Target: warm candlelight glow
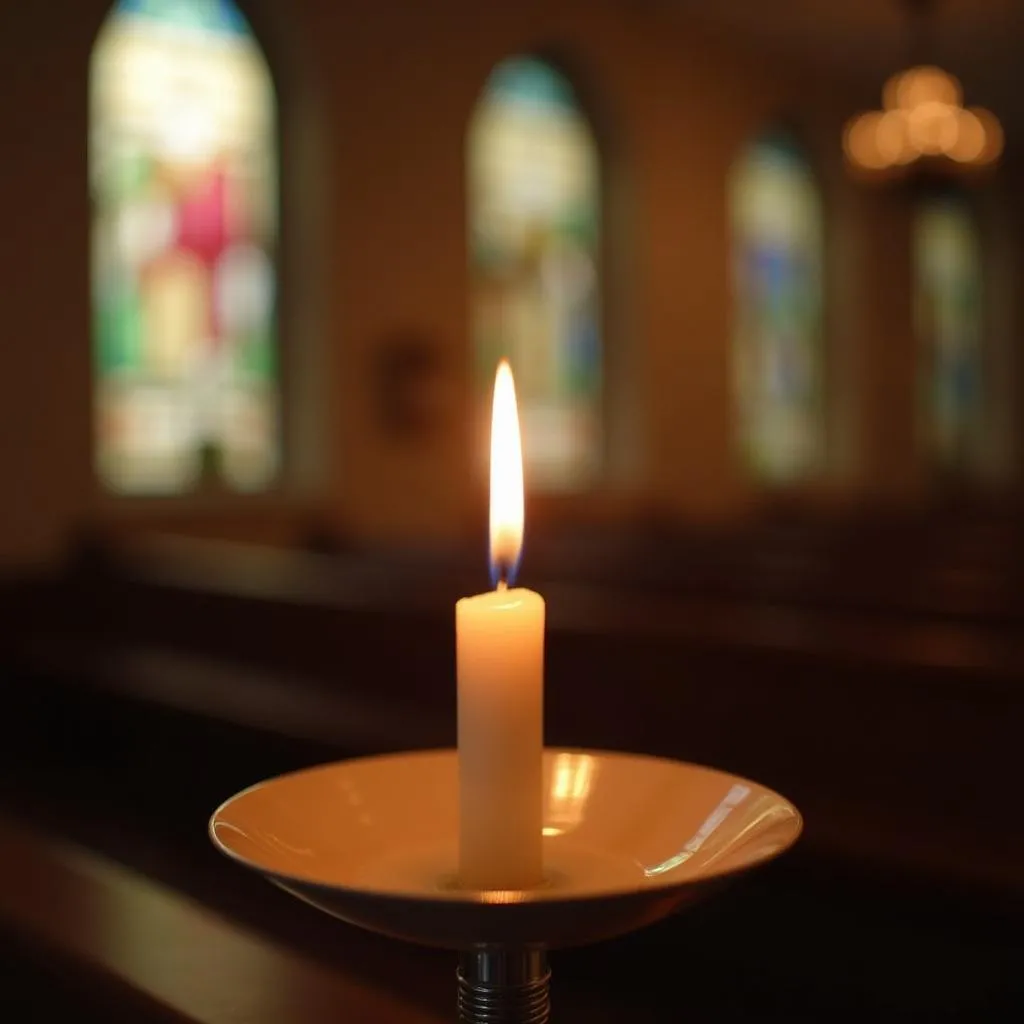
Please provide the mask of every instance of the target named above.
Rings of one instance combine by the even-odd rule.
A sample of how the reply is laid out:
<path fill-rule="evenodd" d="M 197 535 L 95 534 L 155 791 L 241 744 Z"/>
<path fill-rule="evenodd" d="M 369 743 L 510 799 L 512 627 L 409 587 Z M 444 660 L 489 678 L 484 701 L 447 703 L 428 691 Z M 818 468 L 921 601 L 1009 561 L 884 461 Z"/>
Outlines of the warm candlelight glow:
<path fill-rule="evenodd" d="M 503 359 L 497 369 L 493 396 L 490 461 L 490 556 L 492 579 L 495 584 L 512 585 L 522 548 L 524 524 L 524 494 L 522 448 L 514 381 L 509 363 Z"/>
<path fill-rule="evenodd" d="M 459 808 L 459 878 L 462 888 L 505 893 L 536 887 L 543 881 L 542 823 L 543 817 L 543 681 L 545 601 L 538 593 L 512 585 L 522 548 L 524 509 L 522 452 L 514 383 L 509 363 L 502 361 L 496 373 L 492 416 L 490 495 L 490 546 L 492 579 L 497 589 L 459 600 L 456 605 L 456 653 L 458 696 Z"/>
<path fill-rule="evenodd" d="M 563 835 L 571 831 L 582 823 L 589 795 L 591 791 L 598 763 L 592 755 L 580 753 L 562 752 L 556 756 L 552 769 L 547 795 L 547 803 L 543 833 L 546 837 Z"/>

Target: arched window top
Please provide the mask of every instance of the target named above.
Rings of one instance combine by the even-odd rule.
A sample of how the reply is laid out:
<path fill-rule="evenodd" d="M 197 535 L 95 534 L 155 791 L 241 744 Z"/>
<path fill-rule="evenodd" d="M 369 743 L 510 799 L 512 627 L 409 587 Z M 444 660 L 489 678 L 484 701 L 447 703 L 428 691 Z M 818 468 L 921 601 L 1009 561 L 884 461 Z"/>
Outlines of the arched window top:
<path fill-rule="evenodd" d="M 474 111 L 467 140 L 472 330 L 481 400 L 488 395 L 497 361 L 502 355 L 510 358 L 516 377 L 524 436 L 524 457 L 532 486 L 550 490 L 575 489 L 592 480 L 601 469 L 601 336 L 599 255 L 601 224 L 600 158 L 592 130 L 567 77 L 551 64 L 531 54 L 507 58 L 493 69 Z"/>
<path fill-rule="evenodd" d="M 505 59 L 494 68 L 488 78 L 484 91 L 490 100 L 518 105 L 525 109 L 544 115 L 553 107 L 559 107 L 573 115 L 578 113 L 579 106 L 575 91 L 566 76 L 550 62 L 534 55 L 517 55 Z"/>
<path fill-rule="evenodd" d="M 980 277 L 980 244 L 975 216 L 967 196 L 957 190 L 934 194 L 920 202 L 917 212 L 914 244 L 916 261 L 923 274 L 933 278 L 942 278 L 953 283 L 966 282 L 968 277 Z"/>
<path fill-rule="evenodd" d="M 128 16 L 150 19 L 169 29 L 177 28 L 210 33 L 238 34 L 248 38 L 252 34 L 248 24 L 235 4 L 228 0 L 118 0 L 111 13 L 115 17 Z"/>
<path fill-rule="evenodd" d="M 972 471 L 979 460 L 983 443 L 983 389 L 984 291 L 982 246 L 976 219 L 967 195 L 951 190 L 921 199 L 916 212 L 913 243 L 915 274 L 915 320 L 922 351 L 921 362 L 925 420 L 929 445 L 941 469 L 955 472 Z"/>
<path fill-rule="evenodd" d="M 774 241 L 789 240 L 795 244 L 820 246 L 822 223 L 820 193 L 816 177 L 800 145 L 790 135 L 773 132 L 760 137 L 748 146 L 735 167 L 733 181 L 733 206 L 734 220 L 745 234 L 770 238 Z"/>
<path fill-rule="evenodd" d="M 277 473 L 280 451 L 275 315 L 277 204 L 276 106 L 270 72 L 245 18 L 229 0 L 120 0 L 109 13 L 92 51 L 90 87 L 90 186 L 93 204 L 92 276 L 94 321 L 96 460 L 99 476 L 112 491 L 128 494 L 181 494 L 216 485 L 242 491 L 265 489 Z"/>
<path fill-rule="evenodd" d="M 823 264 L 822 204 L 815 175 L 797 144 L 785 134 L 771 133 L 760 137 L 745 149 L 733 171 L 729 196 L 732 237 L 732 270 L 734 305 L 734 381 L 741 448 L 752 471 L 767 482 L 784 483 L 809 478 L 821 467 L 825 447 L 822 338 Z"/>

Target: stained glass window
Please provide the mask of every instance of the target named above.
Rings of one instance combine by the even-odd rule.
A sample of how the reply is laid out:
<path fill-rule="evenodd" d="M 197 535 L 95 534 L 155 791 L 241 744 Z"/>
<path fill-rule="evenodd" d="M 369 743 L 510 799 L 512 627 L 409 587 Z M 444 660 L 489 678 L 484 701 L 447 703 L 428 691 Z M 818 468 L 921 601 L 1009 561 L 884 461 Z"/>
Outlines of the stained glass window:
<path fill-rule="evenodd" d="M 821 202 L 816 180 L 804 157 L 789 139 L 770 136 L 755 141 L 742 156 L 731 179 L 732 263 L 734 313 L 733 364 L 739 439 L 744 456 L 754 473 L 768 482 L 785 483 L 809 477 L 820 467 L 824 452 L 823 349 L 822 329 L 823 237 Z"/>
<path fill-rule="evenodd" d="M 552 490 L 577 488 L 593 478 L 601 468 L 601 330 L 599 276 L 600 204 L 600 161 L 594 138 L 569 81 L 551 65 L 533 57 L 514 57 L 499 64 L 492 72 L 473 116 L 468 139 L 469 230 L 472 290 L 472 329 L 480 396 L 488 400 L 498 358 L 508 356 L 515 374 L 523 429 L 524 459 L 531 486 Z"/>
<path fill-rule="evenodd" d="M 277 471 L 280 447 L 275 329 L 276 139 L 274 90 L 268 69 L 246 21 L 229 0 L 122 0 L 112 9 L 96 41 L 91 63 L 90 184 L 93 207 L 92 285 L 94 320 L 96 459 L 99 476 L 109 488 L 119 493 L 170 494 L 190 492 L 212 478 L 237 491 L 267 487 Z"/>
<path fill-rule="evenodd" d="M 915 317 L 922 354 L 922 370 L 926 431 L 931 450 L 941 466 L 950 470 L 967 469 L 977 449 L 982 415 L 983 272 L 981 247 L 976 222 L 966 198 L 953 192 L 928 198 L 918 206 L 914 234 L 914 258 L 916 285 Z"/>

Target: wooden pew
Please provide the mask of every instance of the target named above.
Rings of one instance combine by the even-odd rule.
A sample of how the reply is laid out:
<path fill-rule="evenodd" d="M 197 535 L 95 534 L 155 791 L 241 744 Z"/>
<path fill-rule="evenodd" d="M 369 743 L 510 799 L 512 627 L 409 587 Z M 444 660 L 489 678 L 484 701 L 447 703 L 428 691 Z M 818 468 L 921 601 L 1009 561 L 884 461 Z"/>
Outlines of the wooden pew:
<path fill-rule="evenodd" d="M 10 966 L 29 971 L 46 986 L 21 1019 L 36 1020 L 56 987 L 75 1020 L 175 1021 L 294 1022 L 450 1020 L 451 957 L 364 935 L 308 908 L 203 848 L 218 869 L 205 881 L 197 876 L 187 851 L 168 846 L 166 853 L 178 873 L 185 861 L 189 887 L 172 886 L 89 851 L 0 817 L 0 945 Z M 767 1015 L 790 1019 L 834 1019 L 837 1012 L 855 1010 L 865 1019 L 1009 1019 L 1021 970 L 1018 923 L 966 916 L 953 899 L 917 903 L 905 887 L 866 886 L 838 875 L 817 879 L 783 861 L 695 910 L 624 940 L 557 955 L 556 1014 L 566 1024 L 672 1024 L 680 1019 L 761 1023 Z M 120 834 L 140 827 L 138 819 L 118 813 L 110 818 Z M 98 794 L 83 810 L 100 816 L 111 813 Z"/>
<path fill-rule="evenodd" d="M 91 852 L 48 838 L 9 819 L 0 818 L 0 932 L 9 956 L 43 970 L 76 1001 L 76 1010 L 109 1014 L 107 1019 L 205 1024 L 323 1024 L 345 1021 L 387 1024 L 435 1024 L 450 1017 L 421 1007 L 397 984 L 387 991 L 345 973 L 341 964 L 332 970 L 311 962 L 140 875 Z"/>
<path fill-rule="evenodd" d="M 670 952 L 689 966 L 696 989 L 687 1006 L 714 1015 L 715 992 L 741 993 L 747 1015 L 729 1019 L 762 1020 L 748 1009 L 785 1003 L 795 1019 L 828 1019 L 843 988 L 842 963 L 890 937 L 903 935 L 888 915 L 877 928 L 858 927 L 856 910 L 871 918 L 883 907 L 929 935 L 961 919 L 963 885 L 988 885 L 996 904 L 1020 894 L 1020 831 L 1001 813 L 1005 791 L 991 784 L 1010 776 L 1019 713 L 1019 650 L 983 642 L 977 633 L 918 622 L 916 630 L 749 604 L 720 609 L 648 593 L 625 601 L 596 589 L 543 585 L 553 615 L 549 664 L 549 733 L 553 742 L 636 747 L 718 764 L 767 779 L 796 798 L 808 815 L 809 840 L 782 866 L 792 883 L 791 899 L 778 875 L 767 876 L 777 895 L 711 927 L 724 904 L 638 939 L 559 960 L 559 1020 L 675 1021 L 679 1018 L 679 991 L 671 978 L 650 998 L 670 1000 L 647 1016 L 628 991 L 617 1008 L 594 980 L 613 976 L 623 962 L 641 980 L 651 961 Z M 235 566 L 203 558 L 189 571 L 84 581 L 55 620 L 45 599 L 23 621 L 26 632 L 7 650 L 29 655 L 40 675 L 6 681 L 7 741 L 34 747 L 38 766 L 52 765 L 46 785 L 63 802 L 44 826 L 64 825 L 91 844 L 102 839 L 94 819 L 108 813 L 107 854 L 186 887 L 191 899 L 201 858 L 186 856 L 183 843 L 213 859 L 202 822 L 217 799 L 263 775 L 334 756 L 413 744 L 451 726 L 450 595 L 419 580 L 401 590 L 403 603 L 388 592 L 402 568 L 369 565 L 364 574 L 335 578 L 329 565 L 315 560 L 302 570 L 325 571 L 322 585 L 300 581 L 288 559 L 249 561 L 239 550 Z M 972 1013 L 962 1019 L 987 1019 L 978 1008 L 1007 1004 L 1008 984 L 993 978 L 988 963 L 1007 963 L 1005 945 L 977 956 L 951 997 L 938 985 L 929 997 L 933 1008 L 949 997 Z M 970 950 L 947 946 L 945 940 L 915 958 L 905 1006 L 918 1008 L 920 979 L 935 973 L 938 956 L 949 976 Z M 286 925 L 276 916 L 258 925 L 250 889 L 241 889 L 228 911 L 245 929 L 273 936 L 275 949 Z M 211 876 L 201 896 L 223 921 L 226 879 L 245 875 L 232 865 Z M 781 952 L 769 922 L 792 919 L 814 940 Z M 339 925 L 326 919 L 297 925 L 310 956 Z M 776 954 L 762 982 L 730 980 L 767 955 Z M 133 849 L 121 833 L 138 828 L 153 836 L 154 853 Z M 962 934 L 991 940 L 991 917 L 968 918 Z M 369 988 L 382 983 L 346 957 L 331 957 Z M 864 996 L 864 1019 L 889 1002 L 884 991 Z M 440 1011 L 450 998 L 448 968 L 438 965 Z M 147 818 L 145 800 L 152 786 L 169 800 Z M 828 877 L 820 900 L 803 886 L 808 877 Z M 43 796 L 25 793 L 19 811 L 36 814 Z M 886 955 L 904 963 L 903 938 L 891 937 Z M 849 891 L 855 909 L 835 913 L 837 892 Z M 908 899 L 912 878 L 927 883 L 918 903 Z M 6 750 L 15 767 L 29 765 L 25 750 Z M 75 787 L 75 777 L 95 771 L 95 777 Z M 912 949 L 926 948 L 912 928 Z"/>
<path fill-rule="evenodd" d="M 1024 725 L 1024 639 L 1012 630 L 940 619 L 844 614 L 756 601 L 704 601 L 664 592 L 632 592 L 541 582 L 550 609 L 547 715 L 549 743 L 635 749 L 703 762 L 759 778 L 792 796 L 808 814 L 807 848 L 887 868 L 996 891 L 1024 889 L 1018 866 L 1024 854 L 1023 830 L 1005 812 L 1000 780 L 1012 777 L 1015 745 Z M 268 741 L 288 735 L 318 758 L 451 743 L 455 731 L 451 603 L 471 586 L 455 567 L 367 557 L 352 562 L 235 547 L 149 542 L 119 551 L 106 573 L 66 580 L 48 614 L 26 624 L 16 653 L 25 665 L 50 678 L 256 731 Z"/>
<path fill-rule="evenodd" d="M 166 884 L 91 849 L 56 837 L 53 832 L 0 814 L 0 951 L 9 971 L 30 976 L 37 989 L 25 989 L 21 1006 L 0 994 L 0 1008 L 32 1009 L 26 1020 L 39 1020 L 44 1009 L 61 1009 L 84 1021 L 172 1022 L 176 1024 L 306 1024 L 430 1024 L 451 1019 L 454 1002 L 454 953 L 425 950 L 351 928 L 311 909 L 219 857 L 207 901 L 197 898 L 205 883 L 192 871 L 188 890 Z M 616 1024 L 626 1019 L 642 1024 L 658 1024 L 666 1019 L 650 996 L 636 999 L 627 985 L 617 991 L 593 985 L 588 964 L 575 968 L 570 959 L 557 990 L 558 1018 L 568 1024 Z"/>

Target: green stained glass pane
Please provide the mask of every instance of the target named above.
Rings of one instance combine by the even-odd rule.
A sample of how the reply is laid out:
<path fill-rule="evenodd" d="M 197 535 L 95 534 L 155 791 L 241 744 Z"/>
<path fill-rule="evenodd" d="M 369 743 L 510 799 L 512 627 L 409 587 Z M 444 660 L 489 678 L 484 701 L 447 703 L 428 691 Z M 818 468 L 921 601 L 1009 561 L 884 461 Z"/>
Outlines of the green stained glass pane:
<path fill-rule="evenodd" d="M 97 307 L 96 328 L 98 341 L 99 371 L 102 375 L 139 369 L 141 364 L 141 346 L 142 332 L 141 313 L 137 293 L 127 290 L 112 290 Z"/>
<path fill-rule="evenodd" d="M 941 468 L 955 472 L 971 471 L 980 454 L 983 425 L 983 404 L 982 342 L 984 332 L 982 256 L 978 231 L 970 205 L 962 194 L 952 192 L 930 197 L 919 205 L 914 232 L 914 249 L 916 282 L 915 315 L 923 352 L 922 371 L 927 379 L 920 392 L 927 397 L 924 415 L 930 446 Z"/>
<path fill-rule="evenodd" d="M 238 368 L 243 375 L 253 378 L 270 381 L 276 377 L 277 369 L 277 354 L 272 335 L 266 332 L 250 334 L 238 348 Z"/>
<path fill-rule="evenodd" d="M 145 152 L 137 151 L 115 152 L 103 166 L 98 184 L 102 202 L 112 204 L 129 199 L 141 192 L 150 180 L 152 175 L 152 162 Z"/>
<path fill-rule="evenodd" d="M 581 203 L 566 211 L 566 216 L 561 228 L 566 237 L 571 238 L 583 245 L 592 246 L 596 245 L 599 233 L 596 205 L 592 202 Z"/>

